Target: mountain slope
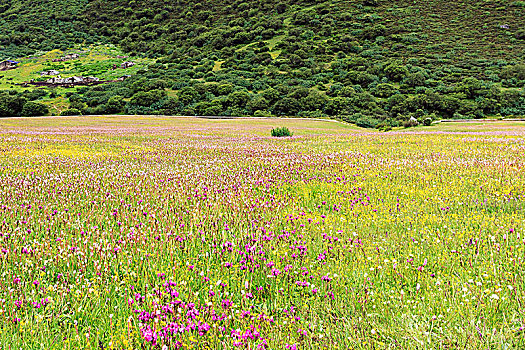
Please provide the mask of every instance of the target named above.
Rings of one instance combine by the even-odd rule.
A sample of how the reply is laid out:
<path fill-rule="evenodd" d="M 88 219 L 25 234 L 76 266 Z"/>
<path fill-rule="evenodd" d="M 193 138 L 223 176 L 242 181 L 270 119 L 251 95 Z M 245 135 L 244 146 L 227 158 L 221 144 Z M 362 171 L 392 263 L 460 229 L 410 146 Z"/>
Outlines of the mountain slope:
<path fill-rule="evenodd" d="M 354 1 L 290 0 L 242 1 L 208 0 L 197 2 L 185 0 L 76 0 L 41 0 L 28 6 L 28 0 L 13 0 L 9 5 L 0 5 L 0 27 L 2 31 L 0 56 L 14 58 L 38 50 L 71 47 L 74 43 L 113 42 L 132 55 L 145 54 L 159 60 L 149 70 L 125 83 L 131 87 L 129 96 L 125 96 L 127 113 L 159 113 L 236 115 L 267 114 L 335 117 L 368 125 L 397 125 L 413 117 L 421 121 L 426 118 L 525 114 L 523 101 L 525 42 L 525 2 L 506 0 L 461 0 L 452 3 L 444 0 L 410 1 L 362 0 Z M 165 91 L 144 102 L 131 98 L 135 94 L 152 90 Z M 108 86 L 107 100 L 113 94 Z M 220 84 L 229 86 L 222 90 L 217 88 Z M 77 104 L 85 112 L 94 112 Z M 97 113 L 104 113 L 104 107 L 100 107 Z"/>
<path fill-rule="evenodd" d="M 253 42 L 261 38 L 267 39 L 279 34 L 284 34 L 283 40 L 299 31 L 310 41 L 319 45 L 321 40 L 327 44 L 321 44 L 335 52 L 347 49 L 338 39 L 344 39 L 348 42 L 356 41 L 362 46 L 372 42 L 388 52 L 383 52 L 386 56 L 413 55 L 420 56 L 442 54 L 454 50 L 454 58 L 473 57 L 485 58 L 489 57 L 508 58 L 500 56 L 504 53 L 515 58 L 523 56 L 524 44 L 513 37 L 525 25 L 525 7 L 522 1 L 462 1 L 450 2 L 441 0 L 417 1 L 282 1 L 203 1 L 196 3 L 190 1 L 136 0 L 124 5 L 118 0 L 96 0 L 89 3 L 87 11 L 91 27 L 99 30 L 124 46 L 141 51 L 164 53 L 178 48 L 199 47 L 218 49 L 228 46 Z"/>

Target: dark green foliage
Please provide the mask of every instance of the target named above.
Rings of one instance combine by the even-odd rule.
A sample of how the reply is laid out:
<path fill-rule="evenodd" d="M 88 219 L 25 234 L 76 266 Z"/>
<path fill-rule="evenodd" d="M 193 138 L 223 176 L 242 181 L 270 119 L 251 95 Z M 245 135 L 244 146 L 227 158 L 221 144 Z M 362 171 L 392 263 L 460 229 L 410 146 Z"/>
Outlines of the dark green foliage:
<path fill-rule="evenodd" d="M 125 101 L 124 101 L 122 96 L 117 95 L 110 98 L 106 104 L 106 112 L 108 113 L 115 114 L 119 113 L 123 111 L 125 105 Z"/>
<path fill-rule="evenodd" d="M 81 111 L 77 109 L 71 108 L 66 110 L 65 110 L 60 113 L 61 116 L 75 116 L 82 115 Z"/>
<path fill-rule="evenodd" d="M 360 127 L 367 128 L 374 128 L 379 124 L 378 120 L 370 116 L 367 116 L 359 114 L 354 116 L 355 120 L 355 124 Z"/>
<path fill-rule="evenodd" d="M 388 78 L 392 81 L 400 81 L 408 75 L 408 69 L 404 66 L 398 62 L 394 62 L 385 67 L 384 72 L 387 78 Z"/>
<path fill-rule="evenodd" d="M 273 128 L 271 131 L 271 136 L 276 137 L 289 137 L 293 135 L 293 133 L 286 127 L 276 127 L 278 128 Z"/>
<path fill-rule="evenodd" d="M 22 116 L 26 117 L 43 116 L 49 113 L 49 107 L 41 103 L 35 102 L 28 102 L 24 104 L 21 114 Z"/>
<path fill-rule="evenodd" d="M 13 94 L 4 92 L 0 92 L 0 118 L 9 117 L 17 117 L 21 116 L 23 109 L 24 105 L 27 103 L 27 99 L 17 94 Z"/>
<path fill-rule="evenodd" d="M 36 91 L 24 91 L 21 93 L 13 90 L 8 91 L 0 91 L 0 118 L 9 117 L 19 117 L 21 116 L 28 117 L 48 115 L 49 111 L 48 107 L 44 104 L 37 102 L 32 102 L 47 93 Z"/>
<path fill-rule="evenodd" d="M 36 1 L 12 0 L 0 3 L 0 59 L 20 57 L 31 55 L 38 51 L 47 51 L 55 49 L 66 50 L 79 43 L 89 44 L 105 40 L 103 34 L 109 34 L 110 28 L 106 27 L 106 31 L 93 31 L 86 25 L 84 14 L 89 0 L 42 0 Z"/>
<path fill-rule="evenodd" d="M 129 102 L 132 105 L 144 107 L 149 107 L 163 99 L 166 95 L 165 91 L 161 90 L 153 90 L 151 91 L 140 91 L 133 95 Z M 109 102 L 111 100 L 108 100 L 108 104 Z"/>

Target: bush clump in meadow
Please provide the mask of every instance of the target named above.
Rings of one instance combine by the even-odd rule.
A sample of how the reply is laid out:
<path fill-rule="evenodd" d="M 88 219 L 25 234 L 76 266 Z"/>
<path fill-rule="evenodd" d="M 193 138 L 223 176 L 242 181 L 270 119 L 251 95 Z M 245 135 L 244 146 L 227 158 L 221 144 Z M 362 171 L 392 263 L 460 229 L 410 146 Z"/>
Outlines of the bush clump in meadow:
<path fill-rule="evenodd" d="M 81 111 L 77 109 L 73 108 L 65 110 L 60 113 L 61 116 L 77 116 L 82 115 Z"/>
<path fill-rule="evenodd" d="M 273 128 L 271 131 L 271 136 L 274 137 L 289 137 L 293 135 L 293 133 L 286 127 L 279 127 L 277 128 Z"/>
<path fill-rule="evenodd" d="M 49 108 L 45 105 L 41 103 L 33 102 L 28 102 L 24 104 L 22 111 L 22 116 L 28 117 L 43 116 L 49 113 Z"/>

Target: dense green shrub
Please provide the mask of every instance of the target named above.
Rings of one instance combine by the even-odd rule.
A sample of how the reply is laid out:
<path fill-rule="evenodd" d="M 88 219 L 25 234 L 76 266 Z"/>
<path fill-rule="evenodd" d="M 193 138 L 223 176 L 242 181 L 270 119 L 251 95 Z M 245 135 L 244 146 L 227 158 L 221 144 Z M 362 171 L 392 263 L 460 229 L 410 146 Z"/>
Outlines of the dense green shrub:
<path fill-rule="evenodd" d="M 77 109 L 72 108 L 64 110 L 59 114 L 62 116 L 77 116 L 82 115 L 81 111 Z"/>
<path fill-rule="evenodd" d="M 286 127 L 276 127 L 278 128 L 273 128 L 271 131 L 271 136 L 276 137 L 289 137 L 293 135 L 293 133 Z"/>
<path fill-rule="evenodd" d="M 370 116 L 362 115 L 358 115 L 360 116 L 354 116 L 355 120 L 356 118 L 355 124 L 360 127 L 365 128 L 375 128 L 379 124 L 379 120 Z"/>
<path fill-rule="evenodd" d="M 28 102 L 24 104 L 22 111 L 22 116 L 30 117 L 37 116 L 43 116 L 49 113 L 49 109 L 48 106 L 41 103 L 35 102 Z"/>
<path fill-rule="evenodd" d="M 4 92 L 4 93 L 0 92 L 0 118 L 7 117 L 16 117 L 21 116 L 23 109 L 24 105 L 27 103 L 27 99 L 17 94 L 13 94 Z"/>

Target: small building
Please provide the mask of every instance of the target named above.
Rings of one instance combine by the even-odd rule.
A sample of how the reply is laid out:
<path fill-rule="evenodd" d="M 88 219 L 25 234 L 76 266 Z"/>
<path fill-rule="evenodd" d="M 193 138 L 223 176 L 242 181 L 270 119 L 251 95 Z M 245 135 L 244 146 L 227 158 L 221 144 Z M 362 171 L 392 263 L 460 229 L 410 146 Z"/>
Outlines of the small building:
<path fill-rule="evenodd" d="M 68 60 L 77 59 L 81 56 L 80 55 L 75 53 L 76 54 L 69 54 L 63 57 L 64 60 Z"/>
<path fill-rule="evenodd" d="M 65 78 L 64 80 L 64 84 L 71 84 L 82 83 L 84 79 L 83 77 L 75 77 L 75 76 L 73 77 Z"/>
<path fill-rule="evenodd" d="M 130 61 L 126 61 L 121 64 L 121 68 L 124 69 L 129 68 L 135 65 L 135 63 Z"/>
<path fill-rule="evenodd" d="M 0 62 L 0 71 L 3 71 L 17 68 L 17 66 L 19 62 L 11 60 L 8 60 Z"/>
<path fill-rule="evenodd" d="M 46 83 L 51 84 L 63 84 L 65 79 L 64 79 L 59 76 L 55 76 L 57 77 L 53 77 L 47 80 L 46 79 Z"/>
<path fill-rule="evenodd" d="M 56 76 L 48 79 L 43 84 L 61 86 L 70 87 L 76 85 L 87 85 L 97 83 L 104 83 L 104 81 L 100 81 L 100 79 L 96 77 L 90 76 L 87 77 L 77 76 L 62 78 L 60 76 Z M 37 84 L 42 84 L 40 83 L 34 83 Z"/>
<path fill-rule="evenodd" d="M 77 59 L 81 56 L 80 55 L 75 53 L 76 54 L 68 54 L 63 57 L 57 59 L 53 59 L 52 62 L 62 62 L 70 60 Z"/>
<path fill-rule="evenodd" d="M 53 76 L 61 74 L 58 72 L 60 71 L 54 70 L 48 70 L 50 71 L 45 71 L 41 72 L 41 76 Z"/>
<path fill-rule="evenodd" d="M 87 83 L 98 82 L 100 79 L 96 77 L 88 76 L 90 77 L 87 77 L 83 78 L 83 82 Z"/>

